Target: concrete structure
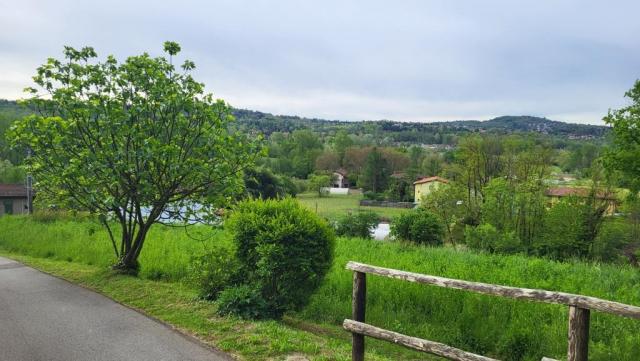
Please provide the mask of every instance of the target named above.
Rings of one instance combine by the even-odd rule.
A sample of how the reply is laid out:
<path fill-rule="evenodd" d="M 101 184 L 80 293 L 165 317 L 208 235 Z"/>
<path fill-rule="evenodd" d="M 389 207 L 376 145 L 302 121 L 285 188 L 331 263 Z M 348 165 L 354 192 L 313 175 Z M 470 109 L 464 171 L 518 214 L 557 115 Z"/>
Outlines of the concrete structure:
<path fill-rule="evenodd" d="M 27 188 L 21 184 L 0 184 L 0 216 L 7 214 L 29 214 L 29 208 Z"/>
<path fill-rule="evenodd" d="M 431 177 L 425 177 L 418 180 L 414 183 L 414 199 L 415 203 L 420 203 L 423 197 L 427 195 L 441 186 L 448 183 L 448 180 L 437 176 L 433 176 Z"/>

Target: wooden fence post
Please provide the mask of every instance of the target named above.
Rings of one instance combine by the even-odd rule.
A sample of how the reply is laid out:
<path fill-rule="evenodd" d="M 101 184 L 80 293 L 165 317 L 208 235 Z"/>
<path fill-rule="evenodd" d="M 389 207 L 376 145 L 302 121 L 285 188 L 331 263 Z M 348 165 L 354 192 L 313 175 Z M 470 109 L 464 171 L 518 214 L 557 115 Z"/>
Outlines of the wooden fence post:
<path fill-rule="evenodd" d="M 568 347 L 568 361 L 588 361 L 589 326 L 590 320 L 590 310 L 581 308 L 574 306 L 570 306 L 569 313 Z"/>
<path fill-rule="evenodd" d="M 353 287 L 352 310 L 352 319 L 359 322 L 365 322 L 366 292 L 366 274 L 361 272 L 355 271 L 353 274 Z M 365 341 L 365 336 L 360 334 L 352 333 L 352 361 L 364 361 Z"/>

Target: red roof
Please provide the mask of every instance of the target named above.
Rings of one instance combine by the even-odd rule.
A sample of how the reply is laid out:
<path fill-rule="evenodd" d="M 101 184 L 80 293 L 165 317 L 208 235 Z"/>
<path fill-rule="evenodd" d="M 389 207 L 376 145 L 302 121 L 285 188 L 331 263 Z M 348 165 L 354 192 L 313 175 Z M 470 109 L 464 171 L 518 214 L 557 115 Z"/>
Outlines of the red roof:
<path fill-rule="evenodd" d="M 590 189 L 586 188 L 559 187 L 553 187 L 555 188 L 550 188 L 545 191 L 545 195 L 553 197 L 564 197 L 571 196 L 584 197 L 588 197 L 591 191 Z M 616 200 L 616 195 L 610 192 L 598 191 L 596 195 L 597 198 L 601 199 Z"/>
<path fill-rule="evenodd" d="M 425 177 L 418 180 L 413 183 L 414 185 L 416 184 L 420 184 L 432 182 L 436 181 L 439 182 L 444 183 L 448 183 L 449 181 L 443 178 L 437 176 L 433 176 L 431 177 Z"/>
<path fill-rule="evenodd" d="M 27 190 L 25 186 L 21 184 L 0 184 L 0 197 L 23 198 L 27 198 Z"/>

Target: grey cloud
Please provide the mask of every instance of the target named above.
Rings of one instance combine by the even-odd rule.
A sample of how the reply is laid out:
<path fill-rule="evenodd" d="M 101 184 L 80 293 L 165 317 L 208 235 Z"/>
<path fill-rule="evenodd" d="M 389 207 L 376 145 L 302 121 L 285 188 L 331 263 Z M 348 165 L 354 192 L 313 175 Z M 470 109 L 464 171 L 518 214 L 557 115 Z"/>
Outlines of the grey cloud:
<path fill-rule="evenodd" d="M 177 40 L 183 45 L 183 56 L 194 60 L 198 66 L 196 74 L 215 94 L 228 100 L 235 106 L 279 113 L 352 120 L 381 118 L 422 121 L 471 118 L 480 119 L 505 114 L 532 114 L 579 122 L 598 123 L 608 108 L 623 105 L 622 95 L 640 75 L 640 48 L 636 39 L 640 26 L 636 19 L 640 6 L 636 1 L 448 1 L 324 1 L 320 2 L 282 1 L 112 1 L 108 2 L 58 1 L 2 1 L 0 6 L 0 97 L 16 98 L 29 82 L 34 69 L 49 56 L 59 56 L 63 45 L 93 45 L 101 55 L 112 54 L 121 57 L 145 51 L 159 55 L 163 40 Z"/>

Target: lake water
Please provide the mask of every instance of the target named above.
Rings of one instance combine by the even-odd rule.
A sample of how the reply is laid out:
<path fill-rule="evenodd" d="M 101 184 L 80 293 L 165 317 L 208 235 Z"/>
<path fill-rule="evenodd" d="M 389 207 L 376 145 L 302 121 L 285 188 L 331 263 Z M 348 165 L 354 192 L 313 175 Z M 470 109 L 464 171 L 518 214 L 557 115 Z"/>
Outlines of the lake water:
<path fill-rule="evenodd" d="M 388 223 L 379 223 L 371 232 L 372 237 L 376 240 L 385 240 L 388 236 L 390 232 L 390 224 Z"/>

